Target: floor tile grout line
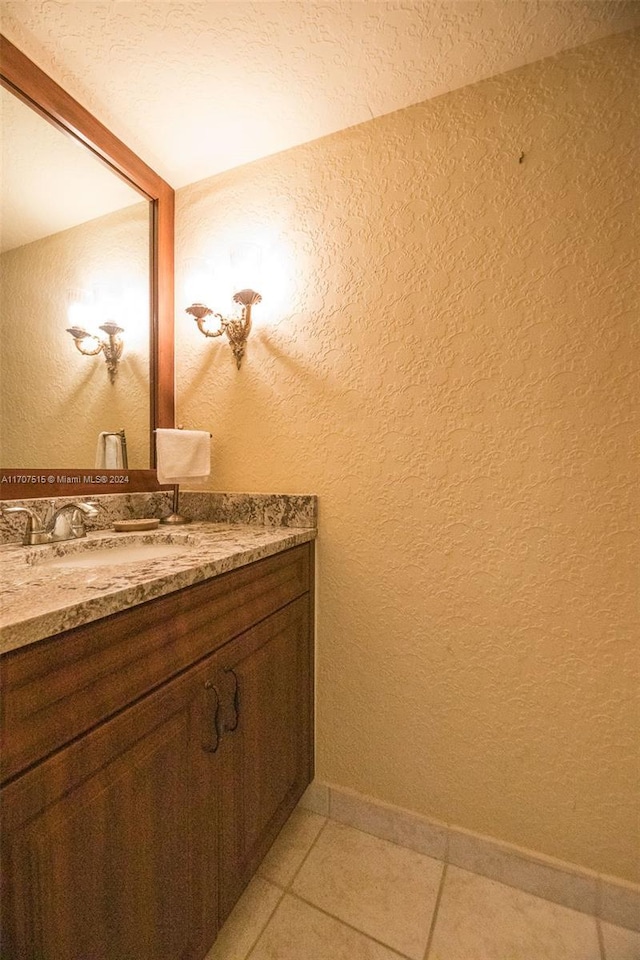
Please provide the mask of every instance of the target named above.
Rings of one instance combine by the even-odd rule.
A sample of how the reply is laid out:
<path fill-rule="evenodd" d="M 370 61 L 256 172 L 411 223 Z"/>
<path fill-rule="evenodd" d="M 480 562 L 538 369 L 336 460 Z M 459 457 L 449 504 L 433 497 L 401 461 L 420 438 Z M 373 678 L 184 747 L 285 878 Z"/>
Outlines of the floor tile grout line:
<path fill-rule="evenodd" d="M 356 927 L 305 897 L 294 890 L 294 883 L 326 828 L 332 823 L 340 824 L 340 821 L 335 821 L 329 815 L 324 817 L 324 821 L 310 845 L 303 859 L 289 882 L 284 889 L 284 893 L 288 894 L 361 935 L 385 948 L 404 960 L 414 960 L 412 958 L 366 932 Z M 401 847 L 401 844 L 393 844 Z M 359 829 L 354 827 L 350 829 Z M 248 956 L 245 960 L 249 960 Z M 341 824 L 347 826 L 351 825 Z"/>
<path fill-rule="evenodd" d="M 429 960 L 429 956 L 434 936 L 436 924 L 445 884 L 446 876 L 449 864 L 445 861 L 443 868 L 435 903 L 423 960 Z"/>
<path fill-rule="evenodd" d="M 326 817 L 324 821 L 311 843 L 299 865 L 294 872 L 291 878 L 285 888 L 285 892 L 292 892 L 293 885 L 298 875 L 307 861 L 320 836 L 321 836 L 328 824 L 330 818 Z"/>
<path fill-rule="evenodd" d="M 361 936 L 375 943 L 396 956 L 402 960 L 416 960 L 407 954 L 400 952 L 396 948 L 355 926 L 301 895 L 291 890 L 289 895 L 317 911 L 330 918 Z"/>
<path fill-rule="evenodd" d="M 406 954 L 400 952 L 390 945 L 363 931 L 302 896 L 293 889 L 293 885 L 297 877 L 310 855 L 314 847 L 330 821 L 330 817 L 327 816 L 310 845 L 298 867 L 287 884 L 283 886 L 261 875 L 262 879 L 272 884 L 281 891 L 281 895 L 265 924 L 261 928 L 260 932 L 245 956 L 245 960 L 249 960 L 279 906 L 287 895 L 296 899 L 362 936 L 384 948 L 391 953 L 398 957 L 398 960 L 416 960 Z"/>
<path fill-rule="evenodd" d="M 245 956 L 244 960 L 250 960 L 250 957 L 278 908 L 282 902 L 286 894 L 286 891 L 279 887 L 276 888 L 280 890 L 281 894 L 258 933 Z"/>
<path fill-rule="evenodd" d="M 304 857 L 299 866 L 294 873 L 289 883 L 283 886 L 277 883 L 260 873 L 259 867 L 256 875 L 279 890 L 281 894 L 266 921 L 261 927 L 260 931 L 245 956 L 244 960 L 250 960 L 250 957 L 278 908 L 281 904 L 287 894 L 290 893 L 292 883 L 308 857 L 317 839 L 324 829 L 329 819 L 324 817 L 324 821 L 310 845 Z"/>
<path fill-rule="evenodd" d="M 286 888 L 287 892 L 330 917 L 388 949 L 409 960 L 411 959 L 386 943 L 347 922 L 324 908 L 320 907 L 312 901 L 308 900 L 293 889 L 293 884 L 311 853 L 313 848 L 328 825 L 332 823 L 348 827 L 389 843 L 402 849 L 407 850 L 442 864 L 442 872 L 435 903 L 433 916 L 427 942 L 427 949 L 429 946 L 434 922 L 438 907 L 447 866 L 447 862 L 411 849 L 397 842 L 380 837 L 374 834 L 369 834 L 357 827 L 334 820 L 328 815 L 309 848 L 303 860 Z M 445 843 L 448 845 L 448 836 Z"/>
<path fill-rule="evenodd" d="M 604 935 L 602 930 L 600 918 L 596 916 L 596 929 L 601 958 L 601 960 L 607 960 L 605 947 L 604 940 Z"/>

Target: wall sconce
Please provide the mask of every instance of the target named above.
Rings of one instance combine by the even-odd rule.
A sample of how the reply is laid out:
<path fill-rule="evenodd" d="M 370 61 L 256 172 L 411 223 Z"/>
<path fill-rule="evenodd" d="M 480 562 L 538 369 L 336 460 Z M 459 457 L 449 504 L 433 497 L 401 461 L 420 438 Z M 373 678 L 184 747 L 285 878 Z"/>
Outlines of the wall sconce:
<path fill-rule="evenodd" d="M 206 337 L 217 337 L 226 333 L 239 370 L 247 341 L 251 328 L 251 310 L 253 305 L 261 302 L 262 298 L 260 294 L 251 289 L 243 289 L 233 295 L 233 301 L 242 306 L 242 314 L 240 318 L 225 318 L 220 313 L 215 313 L 208 307 L 202 303 L 194 303 L 185 310 L 196 320 L 199 331 Z M 206 319 L 209 315 L 215 317 L 219 324 L 219 328 L 213 331 L 208 329 Z"/>
<path fill-rule="evenodd" d="M 73 337 L 75 345 L 79 352 L 85 356 L 94 356 L 102 352 L 105 356 L 110 382 L 114 383 L 117 370 L 117 366 L 122 354 L 124 345 L 121 335 L 125 330 L 113 322 L 108 321 L 98 327 L 108 335 L 104 338 L 97 337 L 78 326 L 67 327 L 67 332 Z M 93 341 L 93 348 L 86 345 L 88 341 Z"/>

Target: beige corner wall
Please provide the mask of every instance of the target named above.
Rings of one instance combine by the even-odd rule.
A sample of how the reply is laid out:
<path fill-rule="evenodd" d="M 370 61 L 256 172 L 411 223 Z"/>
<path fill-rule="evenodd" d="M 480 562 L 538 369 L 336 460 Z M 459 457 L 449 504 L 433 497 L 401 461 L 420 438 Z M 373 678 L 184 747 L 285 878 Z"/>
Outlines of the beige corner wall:
<path fill-rule="evenodd" d="M 640 43 L 638 34 L 613 37 L 451 93 L 181 190 L 178 195 L 178 258 L 216 255 L 244 231 L 268 238 L 261 315 L 269 323 L 254 333 L 238 373 L 226 345 L 200 337 L 180 298 L 177 322 L 179 420 L 189 427 L 210 428 L 214 435 L 212 490 L 318 493 L 320 512 L 318 607 L 317 774 L 322 778 L 450 822 L 619 877 L 638 879 L 638 663 L 631 427 L 637 412 L 638 326 L 638 165 Z"/>
<path fill-rule="evenodd" d="M 41 467 L 94 468 L 98 433 L 125 428 L 130 467 L 146 469 L 150 464 L 149 413 L 149 206 L 144 202 L 3 253 L 0 262 L 2 281 L 0 287 L 0 457 L 3 466 L 32 468 Z M 132 294 L 137 306 L 127 318 L 113 318 L 125 328 L 125 347 L 114 384 L 110 383 L 104 356 L 82 357 L 66 330 L 70 324 L 67 312 L 73 291 L 116 280 Z"/>

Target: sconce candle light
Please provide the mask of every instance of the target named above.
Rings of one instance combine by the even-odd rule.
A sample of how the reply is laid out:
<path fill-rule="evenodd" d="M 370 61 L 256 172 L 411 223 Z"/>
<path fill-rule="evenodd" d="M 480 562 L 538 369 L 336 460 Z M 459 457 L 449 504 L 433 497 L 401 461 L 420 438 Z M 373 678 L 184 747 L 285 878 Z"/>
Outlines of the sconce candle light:
<path fill-rule="evenodd" d="M 240 368 L 246 342 L 251 329 L 251 311 L 253 305 L 261 302 L 262 298 L 260 294 L 251 289 L 243 289 L 233 295 L 233 301 L 242 306 L 242 314 L 240 318 L 226 318 L 219 313 L 215 313 L 203 303 L 194 303 L 185 310 L 196 320 L 199 331 L 206 337 L 217 337 L 226 333 L 235 358 L 238 370 Z M 208 329 L 206 321 L 209 316 L 213 316 L 219 323 L 219 328 L 213 331 Z"/>
<path fill-rule="evenodd" d="M 86 356 L 94 356 L 103 351 L 107 365 L 110 382 L 114 382 L 117 371 L 118 363 L 122 355 L 124 344 L 120 336 L 125 330 L 113 322 L 108 321 L 98 327 L 108 335 L 103 339 L 96 336 L 77 326 L 67 328 L 67 332 L 73 337 L 75 345 L 79 352 Z M 86 345 L 86 341 L 92 341 L 95 345 L 92 350 Z"/>

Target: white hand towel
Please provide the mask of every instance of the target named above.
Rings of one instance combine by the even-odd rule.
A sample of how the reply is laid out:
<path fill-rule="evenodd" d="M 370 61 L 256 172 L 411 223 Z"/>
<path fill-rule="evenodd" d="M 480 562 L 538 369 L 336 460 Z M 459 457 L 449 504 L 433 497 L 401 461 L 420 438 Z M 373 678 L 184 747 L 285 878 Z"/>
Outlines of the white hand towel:
<path fill-rule="evenodd" d="M 123 469 L 122 443 L 122 438 L 113 434 L 105 438 L 105 467 L 108 469 Z"/>
<path fill-rule="evenodd" d="M 99 434 L 96 452 L 96 459 L 95 466 L 99 469 L 123 469 L 122 440 L 120 436 L 107 432 L 103 432 Z"/>
<path fill-rule="evenodd" d="M 210 433 L 203 431 L 192 431 L 172 429 L 156 429 L 157 470 L 158 482 L 162 484 L 179 484 L 188 481 L 199 481 L 206 480 L 210 473 Z"/>

